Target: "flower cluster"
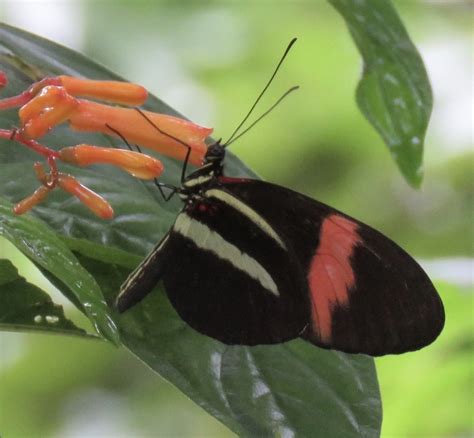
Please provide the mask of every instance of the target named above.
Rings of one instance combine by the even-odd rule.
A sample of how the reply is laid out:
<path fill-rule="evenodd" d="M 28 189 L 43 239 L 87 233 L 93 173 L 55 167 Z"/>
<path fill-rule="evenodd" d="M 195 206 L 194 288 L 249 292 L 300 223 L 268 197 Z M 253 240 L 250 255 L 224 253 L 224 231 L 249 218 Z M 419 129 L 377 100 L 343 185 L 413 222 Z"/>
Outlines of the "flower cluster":
<path fill-rule="evenodd" d="M 191 147 L 190 163 L 200 165 L 206 151 L 205 140 L 213 130 L 173 116 L 110 105 L 117 104 L 130 106 L 141 105 L 146 101 L 148 93 L 145 88 L 136 84 L 113 81 L 98 81 L 67 76 L 45 77 L 33 84 L 21 94 L 0 100 L 0 110 L 19 107 L 20 129 L 0 129 L 0 138 L 8 139 L 24 145 L 43 157 L 50 171 L 46 171 L 40 162 L 34 163 L 34 171 L 41 185 L 35 192 L 18 203 L 13 210 L 17 214 L 25 213 L 45 199 L 50 191 L 58 187 L 76 197 L 99 217 L 106 219 L 113 218 L 113 209 L 105 199 L 82 184 L 72 176 L 59 171 L 56 163 L 60 161 L 79 166 L 87 166 L 93 164 L 110 164 L 121 168 L 136 178 L 150 180 L 158 177 L 163 171 L 163 164 L 155 158 L 138 152 L 83 144 L 55 150 L 36 141 L 60 124 L 66 122 L 73 129 L 80 131 L 99 132 L 125 139 L 129 142 L 151 149 L 170 157 L 184 160 L 187 150 L 183 143 Z M 7 85 L 7 76 L 0 71 L 0 89 Z M 107 105 L 86 99 L 91 98 L 107 102 Z"/>

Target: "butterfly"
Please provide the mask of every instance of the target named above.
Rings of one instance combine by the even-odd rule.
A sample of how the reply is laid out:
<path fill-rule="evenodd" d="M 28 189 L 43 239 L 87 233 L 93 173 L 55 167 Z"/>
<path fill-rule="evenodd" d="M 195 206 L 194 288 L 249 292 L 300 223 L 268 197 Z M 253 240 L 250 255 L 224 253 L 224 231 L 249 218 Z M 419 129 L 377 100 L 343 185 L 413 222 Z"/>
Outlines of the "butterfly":
<path fill-rule="evenodd" d="M 444 311 L 442 302 L 430 279 L 415 260 L 394 242 L 376 230 L 351 217 L 324 204 L 287 188 L 259 180 L 227 177 L 224 173 L 225 154 L 229 141 L 223 144 L 219 141 L 209 146 L 201 167 L 185 177 L 186 160 L 182 175 L 182 186 L 174 189 L 170 196 L 177 192 L 184 205 L 173 226 L 123 284 L 116 301 L 118 311 L 123 312 L 138 303 L 162 280 L 168 297 L 180 317 L 196 331 L 230 345 L 277 344 L 301 337 L 319 347 L 375 356 L 401 353 L 419 349 L 434 341 L 444 327 Z M 293 41 L 288 48 L 268 84 L 273 78 Z"/>

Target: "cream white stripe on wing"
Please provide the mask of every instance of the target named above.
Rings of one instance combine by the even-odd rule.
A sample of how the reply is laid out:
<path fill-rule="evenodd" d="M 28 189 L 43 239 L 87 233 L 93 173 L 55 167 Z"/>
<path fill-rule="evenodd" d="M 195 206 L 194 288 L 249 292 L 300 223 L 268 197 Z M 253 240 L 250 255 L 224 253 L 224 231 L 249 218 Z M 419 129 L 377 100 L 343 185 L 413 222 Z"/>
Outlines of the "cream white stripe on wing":
<path fill-rule="evenodd" d="M 275 295 L 279 296 L 279 291 L 274 281 L 268 273 L 256 260 L 245 253 L 243 253 L 235 246 L 227 241 L 220 235 L 202 223 L 192 218 L 184 213 L 178 214 L 174 227 L 174 231 L 189 239 L 197 245 L 201 249 L 213 252 L 221 259 L 228 261 L 236 268 L 246 273 L 247 275 L 256 280 L 266 289 Z"/>
<path fill-rule="evenodd" d="M 133 284 L 140 280 L 151 261 L 155 259 L 156 255 L 161 251 L 167 241 L 168 241 L 169 235 L 167 234 L 158 245 L 153 248 L 147 256 L 129 276 L 120 288 L 120 292 L 117 298 L 119 299 L 123 294 L 127 292 L 129 287 Z"/>
<path fill-rule="evenodd" d="M 286 246 L 279 236 L 266 220 L 254 210 L 234 196 L 227 192 L 217 189 L 210 189 L 205 192 L 205 196 L 215 198 L 234 208 L 236 210 L 248 218 L 265 233 L 269 236 L 281 247 L 286 250 L 287 250 Z"/>

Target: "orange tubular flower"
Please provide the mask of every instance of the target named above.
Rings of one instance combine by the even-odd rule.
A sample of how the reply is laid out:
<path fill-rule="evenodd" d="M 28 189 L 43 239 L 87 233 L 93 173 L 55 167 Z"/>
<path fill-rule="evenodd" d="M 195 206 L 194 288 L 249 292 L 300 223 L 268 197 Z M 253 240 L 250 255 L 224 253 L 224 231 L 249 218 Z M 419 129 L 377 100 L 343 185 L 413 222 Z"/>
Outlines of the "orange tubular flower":
<path fill-rule="evenodd" d="M 177 117 L 145 111 L 142 112 L 157 126 L 153 125 L 135 109 L 127 108 L 112 107 L 88 101 L 81 100 L 77 109 L 71 116 L 69 120 L 72 128 L 81 131 L 103 132 L 109 135 L 118 135 L 106 127 L 108 125 L 119 131 L 121 135 L 131 143 L 135 143 L 154 150 L 164 155 L 179 159 L 184 160 L 187 150 L 185 146 L 166 135 L 160 133 L 157 128 L 170 135 L 179 139 L 191 147 L 190 162 L 195 165 L 201 165 L 207 148 L 205 140 L 212 132 L 212 128 L 206 128 Z"/>
<path fill-rule="evenodd" d="M 43 88 L 39 94 L 19 110 L 19 116 L 23 126 L 22 133 L 26 138 L 38 138 L 44 135 L 53 127 L 67 120 L 79 104 L 78 100 L 68 94 L 63 87 L 52 86 L 48 86 Z"/>
<path fill-rule="evenodd" d="M 13 210 L 15 214 L 20 215 L 30 210 L 44 200 L 50 192 L 57 186 L 76 197 L 84 204 L 95 214 L 103 219 L 112 219 L 114 215 L 111 205 L 102 197 L 90 189 L 80 183 L 77 179 L 70 175 L 59 172 L 53 168 L 48 175 L 45 171 L 41 163 L 37 162 L 33 165 L 37 179 L 43 184 L 33 194 L 24 199 L 14 206 Z"/>
<path fill-rule="evenodd" d="M 152 149 L 164 155 L 184 160 L 190 147 L 189 162 L 197 166 L 201 165 L 207 150 L 205 140 L 212 133 L 212 129 L 203 127 L 177 117 L 129 108 L 117 107 L 101 104 L 77 97 L 92 98 L 125 105 L 142 105 L 148 97 L 146 89 L 138 85 L 124 82 L 88 80 L 69 76 L 45 77 L 31 85 L 28 89 L 18 95 L 0 100 L 0 110 L 21 106 L 19 113 L 21 129 L 0 129 L 0 138 L 18 142 L 42 156 L 49 168 L 49 172 L 45 171 L 41 163 L 35 163 L 34 167 L 36 175 L 42 186 L 14 207 L 15 213 L 21 214 L 29 210 L 44 200 L 50 191 L 58 186 L 67 192 L 75 196 L 98 216 L 105 219 L 113 218 L 113 209 L 105 199 L 83 185 L 72 176 L 61 173 L 57 167 L 57 160 L 80 166 L 87 166 L 93 164 L 111 164 L 119 167 L 135 177 L 148 180 L 159 177 L 163 170 L 163 165 L 159 160 L 144 154 L 121 149 L 107 148 L 85 144 L 64 148 L 58 151 L 39 143 L 36 139 L 43 136 L 56 126 L 65 122 L 78 131 L 99 132 Z M 0 89 L 7 84 L 7 76 L 0 71 Z"/>
<path fill-rule="evenodd" d="M 68 93 L 74 96 L 88 97 L 109 102 L 125 105 L 136 106 L 142 105 L 146 100 L 148 96 L 147 90 L 143 87 L 139 85 L 131 83 L 114 81 L 101 81 L 84 79 L 63 75 L 59 77 L 61 83 Z"/>
<path fill-rule="evenodd" d="M 79 131 L 96 132 L 117 136 L 108 126 L 114 129 L 130 142 L 144 146 L 171 157 L 184 160 L 187 150 L 185 146 L 171 137 L 175 137 L 191 147 L 190 162 L 197 166 L 201 164 L 207 148 L 204 140 L 212 133 L 212 129 L 203 127 L 177 117 L 145 111 L 141 114 L 136 109 L 115 107 L 75 98 L 62 87 L 52 86 L 45 86 L 40 93 L 21 108 L 19 113 L 23 128 L 21 132 L 27 138 L 38 138 L 44 135 L 53 127 L 65 121 L 69 121 L 71 127 Z M 79 92 L 78 87 L 87 85 L 83 92 L 88 91 L 90 95 L 94 87 L 89 84 L 93 81 L 76 80 L 73 88 L 75 92 Z M 116 83 L 112 83 L 111 88 L 102 92 L 101 97 L 106 95 L 118 97 L 120 87 Z M 134 84 L 123 83 L 127 88 Z M 158 128 L 169 135 L 160 133 Z"/>
<path fill-rule="evenodd" d="M 70 94 L 74 96 L 90 97 L 114 103 L 129 105 L 142 105 L 146 100 L 148 96 L 147 90 L 143 87 L 139 85 L 130 83 L 115 81 L 103 81 L 83 79 L 63 75 L 55 77 L 46 77 L 39 81 L 32 84 L 29 88 L 19 95 L 0 100 L 0 109 L 16 107 L 26 104 L 31 100 L 43 89 L 48 86 L 56 86 L 63 87 Z M 8 81 L 5 73 L 0 70 L 0 88 L 6 85 Z"/>
<path fill-rule="evenodd" d="M 87 166 L 93 164 L 111 164 L 120 167 L 135 177 L 142 179 L 150 180 L 159 176 L 163 170 L 163 164 L 158 160 L 147 155 L 136 152 L 126 150 L 106 148 L 83 144 L 72 147 L 67 147 L 60 150 L 58 154 L 60 159 L 65 162 L 80 166 Z"/>
<path fill-rule="evenodd" d="M 21 201 L 14 206 L 13 210 L 15 214 L 20 215 L 25 213 L 40 203 L 46 198 L 50 191 L 46 186 L 40 186 L 34 193 Z"/>
<path fill-rule="evenodd" d="M 59 173 L 58 178 L 58 186 L 65 191 L 75 196 L 96 215 L 103 219 L 112 219 L 114 214 L 112 207 L 104 198 L 82 184 L 72 176 L 67 174 Z"/>

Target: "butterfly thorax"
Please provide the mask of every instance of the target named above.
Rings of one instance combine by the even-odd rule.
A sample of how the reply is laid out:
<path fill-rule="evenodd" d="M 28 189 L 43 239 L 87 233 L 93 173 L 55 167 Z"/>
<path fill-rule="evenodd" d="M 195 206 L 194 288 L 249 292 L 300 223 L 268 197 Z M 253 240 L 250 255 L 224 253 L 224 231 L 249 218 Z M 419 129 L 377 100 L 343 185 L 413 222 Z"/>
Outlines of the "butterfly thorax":
<path fill-rule="evenodd" d="M 180 197 L 187 202 L 202 198 L 202 194 L 206 189 L 210 185 L 214 183 L 218 177 L 222 175 L 223 171 L 223 162 L 225 155 L 225 148 L 219 140 L 209 146 L 203 161 L 203 165 L 186 177 L 184 181 Z"/>

